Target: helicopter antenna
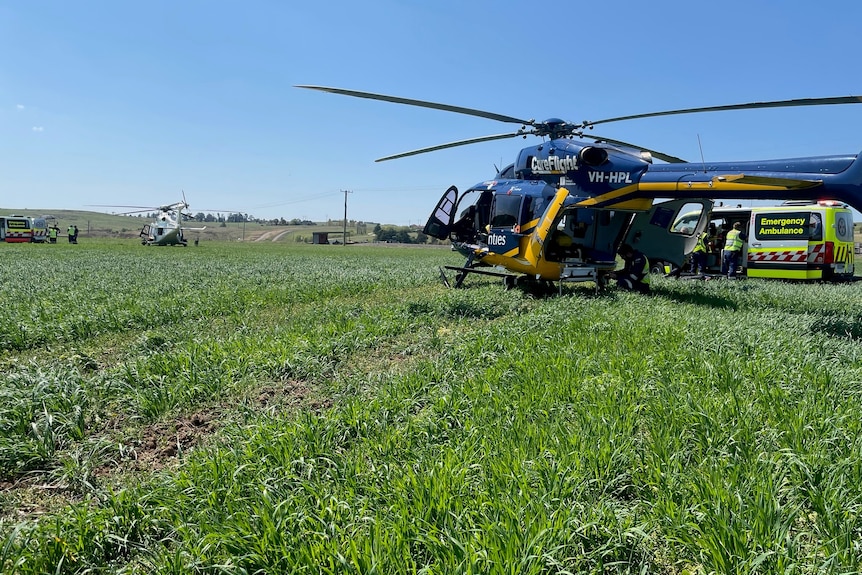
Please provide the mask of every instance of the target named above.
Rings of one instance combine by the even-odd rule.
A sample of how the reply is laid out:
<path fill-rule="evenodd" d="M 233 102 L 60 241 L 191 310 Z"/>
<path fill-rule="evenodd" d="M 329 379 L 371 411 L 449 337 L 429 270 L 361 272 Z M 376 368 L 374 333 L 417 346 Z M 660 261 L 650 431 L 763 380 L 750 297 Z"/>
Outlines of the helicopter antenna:
<path fill-rule="evenodd" d="M 699 146 L 703 169 L 704 173 L 706 173 L 706 169 L 705 162 L 702 145 L 701 140 L 699 133 L 697 134 L 698 144 Z"/>

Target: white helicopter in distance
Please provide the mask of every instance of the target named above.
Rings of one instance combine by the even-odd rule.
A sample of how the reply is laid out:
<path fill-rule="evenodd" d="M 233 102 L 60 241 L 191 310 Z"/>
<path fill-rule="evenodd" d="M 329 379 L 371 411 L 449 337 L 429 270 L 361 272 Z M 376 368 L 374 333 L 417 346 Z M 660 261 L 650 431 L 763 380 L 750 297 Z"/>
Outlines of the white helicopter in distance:
<path fill-rule="evenodd" d="M 181 225 L 183 217 L 191 219 L 191 214 L 184 214 L 182 210 L 187 209 L 190 205 L 185 200 L 165 206 L 160 206 L 158 215 L 153 223 L 145 224 L 140 233 L 142 245 L 178 245 L 187 246 L 187 241 L 183 234 L 184 230 L 191 231 L 202 231 L 207 227 L 189 227 Z"/>
<path fill-rule="evenodd" d="M 142 245 L 168 246 L 173 245 L 187 246 L 188 243 L 184 236 L 183 231 L 202 231 L 207 227 L 190 227 L 182 225 L 183 218 L 189 219 L 193 216 L 182 212 L 190 207 L 183 193 L 183 200 L 171 204 L 154 207 L 136 206 L 102 206 L 108 207 L 137 208 L 133 210 L 122 213 L 126 215 L 156 210 L 158 214 L 153 222 L 144 225 L 139 235 L 140 235 Z"/>

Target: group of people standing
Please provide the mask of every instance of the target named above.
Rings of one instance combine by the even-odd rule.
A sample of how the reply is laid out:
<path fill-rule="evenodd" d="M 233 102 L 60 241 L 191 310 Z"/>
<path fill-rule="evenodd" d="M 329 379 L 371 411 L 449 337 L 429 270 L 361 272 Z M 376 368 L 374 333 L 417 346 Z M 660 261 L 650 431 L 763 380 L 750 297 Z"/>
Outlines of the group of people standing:
<path fill-rule="evenodd" d="M 79 231 L 77 225 L 69 225 L 67 230 L 68 240 L 70 244 L 77 244 L 77 240 Z M 49 243 L 57 243 L 60 233 L 60 228 L 55 225 L 48 228 L 48 239 Z"/>
<path fill-rule="evenodd" d="M 747 236 L 742 230 L 741 222 L 735 222 L 724 238 L 724 244 L 721 254 L 721 275 L 731 278 L 735 278 L 740 262 L 740 258 Z M 696 245 L 691 254 L 691 273 L 700 274 L 705 274 L 707 270 L 707 255 L 713 247 L 707 231 L 702 231 L 698 238 Z"/>

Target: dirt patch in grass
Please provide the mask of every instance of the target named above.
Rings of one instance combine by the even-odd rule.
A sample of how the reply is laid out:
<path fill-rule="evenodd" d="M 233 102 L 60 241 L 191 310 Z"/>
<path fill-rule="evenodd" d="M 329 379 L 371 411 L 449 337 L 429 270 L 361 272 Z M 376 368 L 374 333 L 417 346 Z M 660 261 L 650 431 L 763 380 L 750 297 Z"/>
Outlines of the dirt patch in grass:
<path fill-rule="evenodd" d="M 323 395 L 319 387 L 311 382 L 300 380 L 285 380 L 260 383 L 220 402 L 168 419 L 140 427 L 129 427 L 123 424 L 124 418 L 114 418 L 107 421 L 89 437 L 90 442 L 122 446 L 119 450 L 111 449 L 87 461 L 83 459 L 75 477 L 97 486 L 115 481 L 119 477 L 157 472 L 177 467 L 188 452 L 218 440 L 219 430 L 254 413 L 264 413 L 276 417 L 297 412 L 304 409 L 320 412 L 331 407 L 334 400 Z M 60 509 L 63 505 L 86 496 L 89 489 L 61 474 L 61 468 L 0 480 L 0 524 L 6 521 L 20 521 Z"/>
<path fill-rule="evenodd" d="M 133 467 L 142 470 L 157 470 L 173 464 L 185 452 L 201 444 L 206 438 L 214 433 L 223 423 L 221 419 L 222 414 L 219 408 L 203 410 L 168 421 L 160 422 L 146 426 L 142 429 L 141 436 L 134 448 L 136 457 Z"/>
<path fill-rule="evenodd" d="M 169 420 L 152 424 L 143 428 L 138 439 L 133 444 L 135 458 L 131 469 L 141 471 L 155 471 L 174 465 L 186 452 L 207 442 L 209 438 L 239 416 L 235 404 L 214 406 Z M 329 408 L 332 404 L 331 399 L 320 396 L 314 385 L 299 379 L 280 382 L 267 382 L 248 390 L 241 399 L 234 398 L 230 401 L 240 403 L 254 411 L 266 411 L 272 414 L 288 413 L 303 409 L 318 411 Z"/>
<path fill-rule="evenodd" d="M 249 392 L 249 404 L 254 408 L 265 409 L 274 412 L 286 412 L 305 407 L 317 411 L 330 407 L 332 403 L 330 399 L 321 397 L 316 387 L 308 382 L 301 380 L 289 380 L 285 381 L 264 383 Z"/>

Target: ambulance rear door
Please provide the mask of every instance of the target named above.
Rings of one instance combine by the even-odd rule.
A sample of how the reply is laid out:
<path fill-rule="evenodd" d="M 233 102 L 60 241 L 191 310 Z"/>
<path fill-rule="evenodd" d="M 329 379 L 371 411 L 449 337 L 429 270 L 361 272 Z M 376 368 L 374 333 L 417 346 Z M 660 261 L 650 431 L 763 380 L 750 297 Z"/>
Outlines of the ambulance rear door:
<path fill-rule="evenodd" d="M 838 276 L 834 279 L 852 279 L 855 272 L 854 238 L 853 215 L 851 209 L 836 207 L 826 209 L 824 216 L 824 240 L 833 244 L 832 251 L 832 275 Z"/>

